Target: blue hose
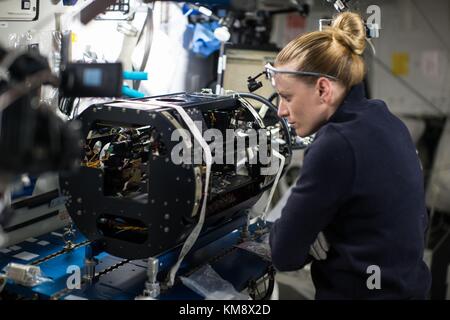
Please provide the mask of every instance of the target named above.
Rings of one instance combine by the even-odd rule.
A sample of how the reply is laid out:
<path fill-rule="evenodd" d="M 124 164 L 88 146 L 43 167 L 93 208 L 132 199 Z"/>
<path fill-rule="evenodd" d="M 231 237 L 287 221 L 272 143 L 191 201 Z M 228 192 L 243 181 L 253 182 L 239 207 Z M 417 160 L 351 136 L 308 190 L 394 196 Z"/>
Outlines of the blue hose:
<path fill-rule="evenodd" d="M 123 86 L 122 89 L 122 93 L 125 97 L 126 96 L 133 98 L 142 98 L 146 96 L 142 93 L 136 90 L 132 89 L 127 86 Z"/>
<path fill-rule="evenodd" d="M 123 79 L 128 80 L 148 80 L 148 74 L 147 72 L 129 71 L 124 71 L 123 74 Z"/>

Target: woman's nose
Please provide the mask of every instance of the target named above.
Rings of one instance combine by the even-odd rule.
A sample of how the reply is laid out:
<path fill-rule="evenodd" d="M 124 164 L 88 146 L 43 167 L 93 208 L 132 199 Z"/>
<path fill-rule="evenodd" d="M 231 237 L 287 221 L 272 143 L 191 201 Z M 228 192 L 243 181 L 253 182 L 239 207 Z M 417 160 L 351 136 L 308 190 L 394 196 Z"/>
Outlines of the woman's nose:
<path fill-rule="evenodd" d="M 278 107 L 278 116 L 281 117 L 287 117 L 289 114 L 288 110 L 283 101 L 281 100 Z"/>

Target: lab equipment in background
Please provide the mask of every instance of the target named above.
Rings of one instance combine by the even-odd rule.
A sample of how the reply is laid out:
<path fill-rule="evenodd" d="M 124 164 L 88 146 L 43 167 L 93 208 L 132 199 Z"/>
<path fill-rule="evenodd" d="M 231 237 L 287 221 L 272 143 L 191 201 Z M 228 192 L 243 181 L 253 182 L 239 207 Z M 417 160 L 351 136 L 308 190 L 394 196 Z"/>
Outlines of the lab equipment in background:
<path fill-rule="evenodd" d="M 130 4 L 130 0 L 115 0 L 117 1 L 113 4 L 109 5 L 104 11 L 104 13 L 101 13 L 95 17 L 96 20 L 132 20 L 134 17 L 134 12 L 132 12 Z"/>
<path fill-rule="evenodd" d="M 118 97 L 121 95 L 122 75 L 122 67 L 121 63 L 69 63 L 62 67 L 60 86 L 60 91 L 63 96 L 68 97 Z"/>
<path fill-rule="evenodd" d="M 0 248 L 7 248 L 21 242 L 29 239 L 33 239 L 38 236 L 49 233 L 69 225 L 71 221 L 70 217 L 65 207 L 65 199 L 59 195 L 59 191 L 58 178 L 56 174 L 46 174 L 41 176 L 29 187 L 33 187 L 31 194 L 24 194 L 17 198 L 11 199 L 11 206 L 9 216 L 5 223 L 3 223 L 3 241 L 0 245 Z"/>
<path fill-rule="evenodd" d="M 244 92 L 249 91 L 248 84 L 248 77 L 259 74 L 264 70 L 264 65 L 274 61 L 278 52 L 276 47 L 258 50 L 254 49 L 249 49 L 244 46 L 238 46 L 228 45 L 225 47 L 226 63 L 223 69 L 224 69 L 224 81 L 223 86 L 225 90 L 232 90 L 238 92 Z M 261 82 L 261 89 L 258 90 L 258 94 L 267 98 L 271 96 L 275 91 L 262 73 L 262 77 L 258 78 L 259 82 Z M 260 85 L 255 85 L 254 89 Z"/>
<path fill-rule="evenodd" d="M 123 74 L 123 79 L 125 80 L 140 81 L 144 80 L 148 80 L 148 73 L 146 72 L 132 71 L 124 71 Z M 127 85 L 123 85 L 122 90 L 122 94 L 127 97 L 134 98 L 141 98 L 145 97 L 145 94 L 137 90 L 135 90 L 131 88 Z"/>
<path fill-rule="evenodd" d="M 34 21 L 38 19 L 39 15 L 39 0 L 2 0 L 1 3 L 0 17 L 0 21 Z"/>

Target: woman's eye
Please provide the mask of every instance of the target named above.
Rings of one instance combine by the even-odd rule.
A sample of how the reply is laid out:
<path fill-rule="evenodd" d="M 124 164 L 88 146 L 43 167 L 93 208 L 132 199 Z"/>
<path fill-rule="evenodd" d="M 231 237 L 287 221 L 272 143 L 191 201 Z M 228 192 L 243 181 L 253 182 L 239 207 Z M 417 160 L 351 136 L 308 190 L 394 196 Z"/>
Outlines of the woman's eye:
<path fill-rule="evenodd" d="M 279 95 L 281 99 L 282 100 L 288 103 L 291 101 L 291 97 L 289 96 L 281 95 L 281 94 Z"/>

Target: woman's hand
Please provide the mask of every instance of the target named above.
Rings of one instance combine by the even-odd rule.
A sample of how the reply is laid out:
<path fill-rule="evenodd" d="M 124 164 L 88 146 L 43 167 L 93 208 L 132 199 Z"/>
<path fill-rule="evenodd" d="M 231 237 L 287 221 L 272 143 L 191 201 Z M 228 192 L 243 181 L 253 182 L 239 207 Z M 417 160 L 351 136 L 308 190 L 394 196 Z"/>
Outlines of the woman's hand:
<path fill-rule="evenodd" d="M 321 232 L 320 232 L 317 237 L 314 243 L 311 245 L 309 253 L 311 255 L 317 260 L 325 260 L 327 257 L 327 253 L 329 250 L 329 245 L 323 233 Z"/>

